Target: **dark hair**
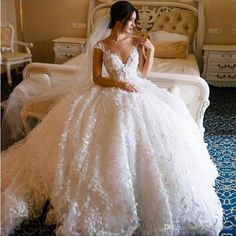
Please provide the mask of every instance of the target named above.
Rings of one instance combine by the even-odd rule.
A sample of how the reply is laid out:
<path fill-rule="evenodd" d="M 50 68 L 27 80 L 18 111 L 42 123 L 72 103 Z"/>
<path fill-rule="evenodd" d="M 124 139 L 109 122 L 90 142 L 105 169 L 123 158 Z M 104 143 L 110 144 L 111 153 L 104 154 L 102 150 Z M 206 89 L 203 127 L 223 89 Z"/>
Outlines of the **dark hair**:
<path fill-rule="evenodd" d="M 111 6 L 110 14 L 111 16 L 111 21 L 109 27 L 109 28 L 113 28 L 116 22 L 119 21 L 123 21 L 123 27 L 125 26 L 127 22 L 130 18 L 134 11 L 135 13 L 136 11 L 136 18 L 135 22 L 137 22 L 139 15 L 137 10 L 132 4 L 127 1 L 119 1 L 115 3 Z"/>

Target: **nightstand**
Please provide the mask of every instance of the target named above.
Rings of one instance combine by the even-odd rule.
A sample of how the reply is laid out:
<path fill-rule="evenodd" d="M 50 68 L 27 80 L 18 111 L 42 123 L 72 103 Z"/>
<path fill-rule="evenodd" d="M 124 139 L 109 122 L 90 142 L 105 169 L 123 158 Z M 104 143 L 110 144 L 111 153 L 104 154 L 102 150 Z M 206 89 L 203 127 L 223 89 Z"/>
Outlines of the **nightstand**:
<path fill-rule="evenodd" d="M 204 54 L 203 59 L 204 64 L 203 67 L 203 71 L 202 76 L 208 83 L 208 84 L 220 87 L 236 87 L 236 45 L 203 45 Z"/>
<path fill-rule="evenodd" d="M 54 63 L 59 64 L 61 64 L 71 59 L 81 53 L 86 43 L 87 38 L 68 37 L 61 37 L 53 40 L 54 45 L 55 59 Z"/>

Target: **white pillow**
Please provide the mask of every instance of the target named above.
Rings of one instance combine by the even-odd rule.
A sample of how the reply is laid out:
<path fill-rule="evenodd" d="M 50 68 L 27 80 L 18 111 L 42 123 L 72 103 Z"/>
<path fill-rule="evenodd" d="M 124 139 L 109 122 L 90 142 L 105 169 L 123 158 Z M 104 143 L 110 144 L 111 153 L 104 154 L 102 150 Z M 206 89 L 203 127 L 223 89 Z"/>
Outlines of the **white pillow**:
<path fill-rule="evenodd" d="M 150 38 L 151 41 L 164 42 L 176 42 L 181 41 L 189 43 L 189 39 L 188 36 L 181 34 L 176 33 L 172 33 L 165 31 L 154 31 L 156 32 L 151 32 L 148 34 Z"/>

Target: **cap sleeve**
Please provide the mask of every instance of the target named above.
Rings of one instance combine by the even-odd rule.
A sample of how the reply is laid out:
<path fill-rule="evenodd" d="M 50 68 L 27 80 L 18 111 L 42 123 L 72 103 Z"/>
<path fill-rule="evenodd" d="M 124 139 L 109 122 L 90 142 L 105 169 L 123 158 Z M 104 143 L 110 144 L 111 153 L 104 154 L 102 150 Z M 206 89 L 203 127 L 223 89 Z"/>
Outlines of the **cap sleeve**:
<path fill-rule="evenodd" d="M 95 48 L 100 49 L 104 54 L 105 50 L 105 49 L 103 45 L 101 45 L 103 44 L 98 42 L 94 47 Z"/>

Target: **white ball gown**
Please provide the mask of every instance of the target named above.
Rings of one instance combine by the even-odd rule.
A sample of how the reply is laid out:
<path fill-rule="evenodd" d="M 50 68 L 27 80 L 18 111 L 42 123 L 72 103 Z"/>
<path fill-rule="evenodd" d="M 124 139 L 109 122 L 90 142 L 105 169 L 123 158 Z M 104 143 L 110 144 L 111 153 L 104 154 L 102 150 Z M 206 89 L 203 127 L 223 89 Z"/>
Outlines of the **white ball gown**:
<path fill-rule="evenodd" d="M 82 94 L 75 92 L 68 95 L 52 108 L 44 120 L 30 132 L 27 137 L 2 153 L 2 231 L 5 235 L 24 219 L 38 214 L 48 198 L 54 208 L 49 212 L 49 218 L 58 224 L 57 235 L 131 235 L 138 232 L 142 235 L 217 235 L 222 228 L 222 208 L 214 189 L 214 182 L 217 175 L 217 170 L 210 158 L 205 144 L 198 128 L 181 99 L 156 86 L 149 81 L 139 77 L 137 73 L 138 61 L 138 52 L 134 46 L 126 63 L 122 62 L 118 55 L 105 51 L 100 43 L 96 46 L 103 51 L 103 58 L 105 66 L 110 76 L 114 78 L 125 80 L 135 85 L 137 92 L 131 93 L 112 87 L 103 87 L 96 85 Z"/>

